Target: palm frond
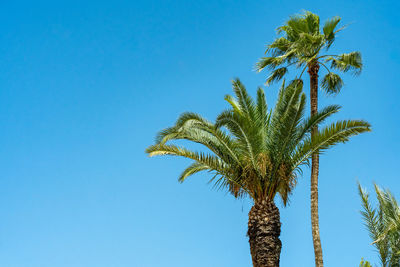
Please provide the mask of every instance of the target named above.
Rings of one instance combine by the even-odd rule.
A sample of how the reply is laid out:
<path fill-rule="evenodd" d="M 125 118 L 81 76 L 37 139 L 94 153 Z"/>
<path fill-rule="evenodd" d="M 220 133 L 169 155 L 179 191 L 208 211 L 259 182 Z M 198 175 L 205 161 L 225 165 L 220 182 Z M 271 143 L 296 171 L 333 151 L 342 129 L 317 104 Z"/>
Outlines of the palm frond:
<path fill-rule="evenodd" d="M 338 105 L 330 105 L 326 107 L 325 107 L 316 114 L 309 118 L 305 119 L 298 129 L 298 141 L 303 140 L 306 135 L 306 134 L 310 134 L 312 129 L 316 126 L 320 125 L 321 124 L 328 118 L 339 111 L 341 107 Z"/>
<path fill-rule="evenodd" d="M 323 29 L 324 37 L 327 43 L 326 45 L 327 49 L 329 49 L 335 39 L 335 29 L 341 19 L 340 17 L 336 16 L 325 22 Z"/>
<path fill-rule="evenodd" d="M 315 153 L 320 153 L 339 143 L 343 143 L 349 140 L 350 137 L 361 133 L 370 131 L 370 124 L 364 121 L 360 120 L 345 120 L 343 121 L 339 121 L 328 126 L 319 131 L 313 138 L 307 137 L 304 141 L 298 148 L 294 155 L 295 161 L 295 166 L 301 165 L 303 161 L 308 158 Z"/>
<path fill-rule="evenodd" d="M 245 87 L 241 82 L 239 79 L 235 79 L 232 81 L 233 89 L 234 91 L 241 111 L 242 111 L 247 115 L 250 120 L 253 120 L 255 115 L 255 106 L 254 102 L 250 96 L 249 96 Z"/>
<path fill-rule="evenodd" d="M 361 73 L 362 67 L 362 62 L 361 53 L 359 52 L 352 52 L 345 54 L 341 54 L 335 57 L 330 57 L 326 59 L 327 62 L 331 62 L 331 68 L 339 70 L 343 72 L 347 72 L 350 71 L 354 74 L 357 75 Z"/>
<path fill-rule="evenodd" d="M 320 25 L 320 20 L 319 16 L 309 11 L 306 11 L 304 17 L 305 20 L 307 24 L 308 32 L 309 34 L 318 35 L 320 31 L 319 27 Z"/>
<path fill-rule="evenodd" d="M 266 68 L 267 68 L 270 70 L 272 70 L 285 63 L 286 57 L 282 56 L 275 56 L 273 57 L 264 57 L 259 60 L 256 64 L 256 70 L 259 72 Z"/>
<path fill-rule="evenodd" d="M 321 88 L 328 94 L 338 94 L 343 86 L 343 82 L 340 76 L 339 75 L 332 72 L 327 73 L 322 80 L 321 84 Z"/>
<path fill-rule="evenodd" d="M 212 171 L 208 166 L 198 162 L 194 162 L 182 172 L 183 173 L 179 176 L 178 181 L 182 183 L 183 182 L 187 179 L 186 178 L 197 173 L 205 170 L 209 170 Z"/>
<path fill-rule="evenodd" d="M 286 67 L 281 67 L 283 68 L 279 68 L 273 71 L 269 77 L 268 77 L 266 81 L 266 85 L 269 85 L 275 82 L 279 81 L 287 74 L 288 70 Z"/>
<path fill-rule="evenodd" d="M 284 37 L 280 37 L 275 40 L 270 44 L 267 47 L 267 49 L 265 53 L 266 55 L 269 51 L 270 52 L 273 57 L 280 56 L 286 53 L 287 52 L 291 45 L 291 42 Z M 264 68 L 266 65 L 263 67 Z"/>
<path fill-rule="evenodd" d="M 240 117 L 236 114 L 229 110 L 223 112 L 217 117 L 215 126 L 219 128 L 221 127 L 225 127 L 237 138 L 237 142 L 241 148 L 241 152 L 245 154 L 247 158 L 249 158 L 254 168 L 257 166 L 255 158 L 255 153 L 253 152 L 257 149 L 258 143 L 253 143 L 254 138 L 249 134 L 249 129 L 245 124 L 247 121 Z"/>
<path fill-rule="evenodd" d="M 157 144 L 155 145 L 149 146 L 146 150 L 150 157 L 164 155 L 178 156 L 186 158 L 191 159 L 206 166 L 209 169 L 218 172 L 222 174 L 227 174 L 227 164 L 220 159 L 220 158 L 210 154 L 201 152 L 195 152 L 185 148 L 174 145 Z"/>

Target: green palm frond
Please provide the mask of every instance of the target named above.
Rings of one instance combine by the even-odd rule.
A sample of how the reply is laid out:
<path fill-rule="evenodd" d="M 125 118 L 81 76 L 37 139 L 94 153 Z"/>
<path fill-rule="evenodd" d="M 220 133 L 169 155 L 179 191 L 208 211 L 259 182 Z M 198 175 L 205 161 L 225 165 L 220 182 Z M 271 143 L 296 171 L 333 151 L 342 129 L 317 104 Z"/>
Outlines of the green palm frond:
<path fill-rule="evenodd" d="M 262 127 L 266 124 L 268 123 L 268 105 L 267 105 L 264 91 L 260 86 L 257 91 L 257 114 L 259 117 L 259 119 L 262 124 L 260 127 Z"/>
<path fill-rule="evenodd" d="M 351 71 L 353 74 L 357 75 L 361 73 L 362 67 L 362 62 L 361 53 L 359 52 L 350 52 L 352 53 L 345 54 L 341 54 L 335 57 L 331 57 L 327 58 L 326 62 L 331 62 L 331 68 L 332 68 L 345 72 Z"/>
<path fill-rule="evenodd" d="M 235 91 L 236 98 L 241 110 L 246 114 L 250 120 L 254 120 L 255 112 L 255 106 L 254 102 L 250 96 L 248 94 L 246 89 L 239 79 L 234 79 L 232 82 L 234 93 Z"/>
<path fill-rule="evenodd" d="M 320 31 L 319 26 L 320 28 L 320 20 L 319 16 L 309 11 L 306 11 L 304 17 L 304 19 L 307 25 L 308 33 L 314 35 L 318 35 Z"/>
<path fill-rule="evenodd" d="M 236 99 L 232 96 L 230 95 L 226 95 L 224 99 L 231 105 L 232 109 L 234 109 L 238 114 L 242 114 L 243 112 L 240 105 Z"/>
<path fill-rule="evenodd" d="M 287 57 L 281 56 L 277 56 L 273 57 L 262 57 L 256 65 L 256 70 L 259 71 L 263 70 L 265 68 L 269 68 L 267 69 L 272 70 L 276 68 L 285 62 L 286 58 Z"/>
<path fill-rule="evenodd" d="M 302 83 L 294 81 L 285 88 L 281 89 L 285 92 L 279 94 L 283 95 L 276 105 L 274 111 L 271 116 L 271 129 L 268 133 L 270 137 L 269 148 L 271 150 L 279 151 L 278 155 L 285 154 L 288 150 L 290 151 L 295 146 L 297 141 L 296 136 L 299 125 L 303 118 L 306 100 L 303 92 L 302 94 Z M 277 160 L 282 160 L 279 155 Z"/>
<path fill-rule="evenodd" d="M 315 136 L 311 137 L 307 137 L 299 147 L 295 154 L 294 158 L 296 158 L 296 166 L 300 165 L 305 159 L 310 157 L 313 153 L 321 153 L 335 145 L 339 143 L 343 143 L 348 141 L 351 136 L 357 135 L 361 133 L 370 131 L 370 124 L 364 121 L 360 120 L 346 120 L 342 121 L 339 121 L 328 126 L 319 131 Z"/>
<path fill-rule="evenodd" d="M 240 162 L 236 150 L 237 150 L 237 146 L 230 136 L 225 133 L 200 115 L 192 112 L 184 112 L 178 119 L 175 126 L 167 128 L 159 133 L 156 139 L 156 143 L 163 144 L 169 141 L 174 140 L 184 139 L 201 144 L 208 148 L 217 155 L 227 161 L 234 160 L 238 165 Z"/>
<path fill-rule="evenodd" d="M 336 105 L 330 105 L 326 107 L 319 111 L 315 115 L 304 120 L 303 121 L 303 122 L 298 129 L 298 141 L 303 140 L 306 135 L 306 134 L 310 134 L 312 129 L 316 126 L 323 123 L 327 118 L 336 113 L 340 110 L 340 106 Z"/>
<path fill-rule="evenodd" d="M 266 55 L 269 51 L 273 57 L 280 56 L 284 54 L 290 49 L 291 43 L 291 42 L 284 37 L 280 37 L 267 46 Z M 261 63 L 262 68 L 266 67 L 267 65 L 266 63 L 263 67 Z"/>
<path fill-rule="evenodd" d="M 218 128 L 222 127 L 226 127 L 236 138 L 238 146 L 241 148 L 241 153 L 250 160 L 250 161 L 255 169 L 257 165 L 256 162 L 255 151 L 260 144 L 252 142 L 257 136 L 251 135 L 251 129 L 248 121 L 229 110 L 223 112 L 218 116 L 215 124 Z"/>
<path fill-rule="evenodd" d="M 360 212 L 364 221 L 364 223 L 367 228 L 369 232 L 370 237 L 372 240 L 376 240 L 380 234 L 379 232 L 379 228 L 378 223 L 379 223 L 376 211 L 370 204 L 369 199 L 369 195 L 366 191 L 366 190 L 362 188 L 360 184 L 358 184 L 359 195 L 360 195 L 362 202 L 362 207 L 364 209 Z"/>
<path fill-rule="evenodd" d="M 202 163 L 196 162 L 194 162 L 182 172 L 178 179 L 179 182 L 184 182 L 185 179 L 190 176 L 202 171 L 206 170 L 210 170 L 210 168 L 206 165 Z M 211 170 L 212 172 L 212 169 Z"/>
<path fill-rule="evenodd" d="M 266 85 L 268 85 L 274 82 L 280 81 L 284 76 L 285 75 L 287 74 L 288 70 L 286 67 L 281 67 L 283 68 L 279 68 L 273 71 L 269 77 L 268 77 L 266 81 Z"/>
<path fill-rule="evenodd" d="M 325 22 L 323 29 L 324 37 L 327 43 L 327 50 L 331 46 L 335 39 L 335 29 L 339 22 L 340 22 L 341 18 L 336 16 L 337 17 L 334 17 Z"/>
<path fill-rule="evenodd" d="M 321 84 L 321 88 L 328 94 L 338 94 L 343 86 L 343 82 L 340 76 L 339 75 L 332 72 L 327 73 L 322 80 Z"/>

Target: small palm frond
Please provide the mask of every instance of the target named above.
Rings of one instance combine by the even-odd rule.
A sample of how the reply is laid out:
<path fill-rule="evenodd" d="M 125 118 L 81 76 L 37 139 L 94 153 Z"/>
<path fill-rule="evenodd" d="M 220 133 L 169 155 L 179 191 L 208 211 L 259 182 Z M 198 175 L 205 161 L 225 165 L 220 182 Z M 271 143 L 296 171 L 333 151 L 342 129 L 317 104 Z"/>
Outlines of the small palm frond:
<path fill-rule="evenodd" d="M 179 176 L 178 181 L 182 183 L 183 182 L 184 182 L 186 178 L 197 173 L 205 170 L 209 170 L 212 171 L 208 166 L 198 162 L 194 162 L 182 172 L 183 173 Z"/>
<path fill-rule="evenodd" d="M 351 71 L 353 74 L 357 75 L 361 73 L 362 67 L 362 62 L 361 53 L 359 52 L 353 52 L 346 54 L 342 54 L 335 57 L 330 57 L 326 59 L 327 62 L 331 62 L 331 68 L 332 68 L 345 72 Z"/>
<path fill-rule="evenodd" d="M 233 110 L 238 113 L 241 114 L 243 113 L 240 105 L 236 99 L 234 97 L 230 95 L 226 95 L 224 99 L 230 104 Z"/>
<path fill-rule="evenodd" d="M 270 52 L 273 57 L 280 56 L 286 53 L 290 47 L 291 46 L 291 42 L 284 37 L 280 37 L 275 40 L 269 45 L 268 44 L 267 49 L 265 53 L 266 55 L 269 51 Z M 263 67 L 264 68 L 266 65 Z"/>
<path fill-rule="evenodd" d="M 361 197 L 362 205 L 363 210 L 361 211 L 360 212 L 364 221 L 364 223 L 369 232 L 370 237 L 372 240 L 376 240 L 380 234 L 379 231 L 378 223 L 378 218 L 376 212 L 376 211 L 370 204 L 369 199 L 369 195 L 366 191 L 366 190 L 362 188 L 360 184 L 358 184 L 358 189 L 360 197 Z"/>
<path fill-rule="evenodd" d="M 146 153 L 148 153 L 150 157 L 164 155 L 178 156 L 183 157 L 194 160 L 206 166 L 210 169 L 226 175 L 227 168 L 227 164 L 220 159 L 216 156 L 207 153 L 199 152 L 195 152 L 185 148 L 174 145 L 157 144 L 151 146 L 146 149 Z"/>
<path fill-rule="evenodd" d="M 368 122 L 361 120 L 343 120 L 332 124 L 324 128 L 317 134 L 313 140 L 311 140 L 314 146 L 318 147 L 318 150 L 321 151 L 325 150 L 334 145 L 340 142 L 347 142 L 351 136 L 357 135 L 364 132 L 371 132 L 371 126 Z"/>
<path fill-rule="evenodd" d="M 296 141 L 295 134 L 296 136 L 298 127 L 303 117 L 305 108 L 305 103 L 306 101 L 304 93 L 302 93 L 302 83 L 294 81 L 287 87 L 283 89 L 284 93 L 280 93 L 282 96 L 276 105 L 274 111 L 271 116 L 271 131 L 268 133 L 270 137 L 269 148 L 270 150 L 279 151 L 279 154 L 285 154 L 287 150 L 292 148 L 291 143 Z"/>
<path fill-rule="evenodd" d="M 254 120 L 255 112 L 255 105 L 252 99 L 248 94 L 246 89 L 239 79 L 234 79 L 232 82 L 234 92 L 235 92 L 236 97 L 239 104 L 240 110 L 241 110 L 247 115 L 250 120 Z"/>
<path fill-rule="evenodd" d="M 264 90 L 260 87 L 259 87 L 257 91 L 257 113 L 260 118 L 262 123 L 265 124 L 267 123 L 268 117 L 268 107 L 266 101 Z"/>
<path fill-rule="evenodd" d="M 332 72 L 327 73 L 322 80 L 321 84 L 321 88 L 328 94 L 338 94 L 343 86 L 343 82 L 340 76 L 339 75 Z"/>
<path fill-rule="evenodd" d="M 345 120 L 343 121 L 339 121 L 328 126 L 319 131 L 313 138 L 307 137 L 299 147 L 294 155 L 295 161 L 295 166 L 299 166 L 301 164 L 314 153 L 321 153 L 333 146 L 339 143 L 343 143 L 349 140 L 350 137 L 357 135 L 361 133 L 370 131 L 370 124 L 364 121 L 360 120 Z"/>
<path fill-rule="evenodd" d="M 320 20 L 319 16 L 309 11 L 306 11 L 304 17 L 304 19 L 306 22 L 308 30 L 308 33 L 314 35 L 318 35 L 320 31 L 319 27 L 320 25 Z"/>
<path fill-rule="evenodd" d="M 255 125 L 259 130 L 261 141 L 261 145 L 260 150 L 264 150 L 266 146 L 268 127 L 269 129 L 270 114 L 268 111 L 268 107 L 266 101 L 264 90 L 260 87 L 257 91 L 257 116 L 256 120 Z"/>
<path fill-rule="evenodd" d="M 250 126 L 244 118 L 239 116 L 231 111 L 228 110 L 221 113 L 217 118 L 215 124 L 217 128 L 224 127 L 228 129 L 230 133 L 231 133 L 235 136 L 241 152 L 248 158 L 249 158 L 253 166 L 255 167 L 258 165 L 256 163 L 255 150 L 257 150 L 257 144 L 252 142 L 253 138 L 249 132 L 250 128 L 248 127 Z"/>
<path fill-rule="evenodd" d="M 335 39 L 335 29 L 341 19 L 340 17 L 336 16 L 325 22 L 323 29 L 324 37 L 327 43 L 326 47 L 329 49 Z"/>
<path fill-rule="evenodd" d="M 283 56 L 277 56 L 273 57 L 264 57 L 259 60 L 256 64 L 256 70 L 259 72 L 263 70 L 265 68 L 269 68 L 267 69 L 272 70 L 276 68 L 282 64 L 285 63 L 286 58 Z"/>
<path fill-rule="evenodd" d="M 326 107 L 319 111 L 315 115 L 304 120 L 303 122 L 298 129 L 298 141 L 303 140 L 306 135 L 306 134 L 310 134 L 312 129 L 316 126 L 320 125 L 321 124 L 328 118 L 339 111 L 341 107 L 338 105 L 330 105 Z"/>
<path fill-rule="evenodd" d="M 289 20 L 286 23 L 286 24 L 297 36 L 301 33 L 307 33 L 309 32 L 308 27 L 308 25 L 304 18 L 304 15 L 302 14 L 298 15 L 295 15 L 291 16 Z"/>
<path fill-rule="evenodd" d="M 279 81 L 287 74 L 288 70 L 286 67 L 281 67 L 283 68 L 279 68 L 273 71 L 269 77 L 268 77 L 266 81 L 266 85 L 269 85 L 275 82 Z"/>

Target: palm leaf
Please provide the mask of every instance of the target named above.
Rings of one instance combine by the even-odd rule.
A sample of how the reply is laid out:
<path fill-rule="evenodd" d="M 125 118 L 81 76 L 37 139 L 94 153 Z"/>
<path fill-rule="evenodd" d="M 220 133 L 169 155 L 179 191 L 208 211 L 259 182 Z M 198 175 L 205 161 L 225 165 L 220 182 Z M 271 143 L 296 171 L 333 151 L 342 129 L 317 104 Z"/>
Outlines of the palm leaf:
<path fill-rule="evenodd" d="M 325 75 L 321 83 L 321 88 L 328 94 L 338 94 L 343 86 L 343 82 L 340 76 L 339 75 L 332 72 L 329 72 L 329 73 Z"/>

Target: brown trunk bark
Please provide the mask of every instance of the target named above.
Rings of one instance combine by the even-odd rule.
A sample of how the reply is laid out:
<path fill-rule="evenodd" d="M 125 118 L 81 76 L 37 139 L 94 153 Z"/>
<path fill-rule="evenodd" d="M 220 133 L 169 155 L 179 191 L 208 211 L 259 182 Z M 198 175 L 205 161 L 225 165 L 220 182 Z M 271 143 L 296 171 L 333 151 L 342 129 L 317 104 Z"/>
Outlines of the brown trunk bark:
<path fill-rule="evenodd" d="M 262 202 L 256 202 L 249 212 L 248 233 L 249 240 L 252 259 L 254 267 L 279 267 L 280 255 L 282 244 L 279 238 L 281 230 L 280 215 L 279 211 L 274 202 L 260 201 Z"/>
<path fill-rule="evenodd" d="M 318 200 L 318 185 L 319 163 L 319 154 L 312 154 L 311 180 L 311 213 L 312 233 L 314 249 L 315 257 L 315 267 L 323 267 L 323 260 L 322 249 L 319 230 Z M 311 112 L 311 116 L 318 112 L 318 78 L 319 64 L 316 62 L 311 62 L 308 66 L 308 72 L 310 76 L 310 96 Z M 318 128 L 314 127 L 311 134 L 313 136 L 318 132 Z"/>

